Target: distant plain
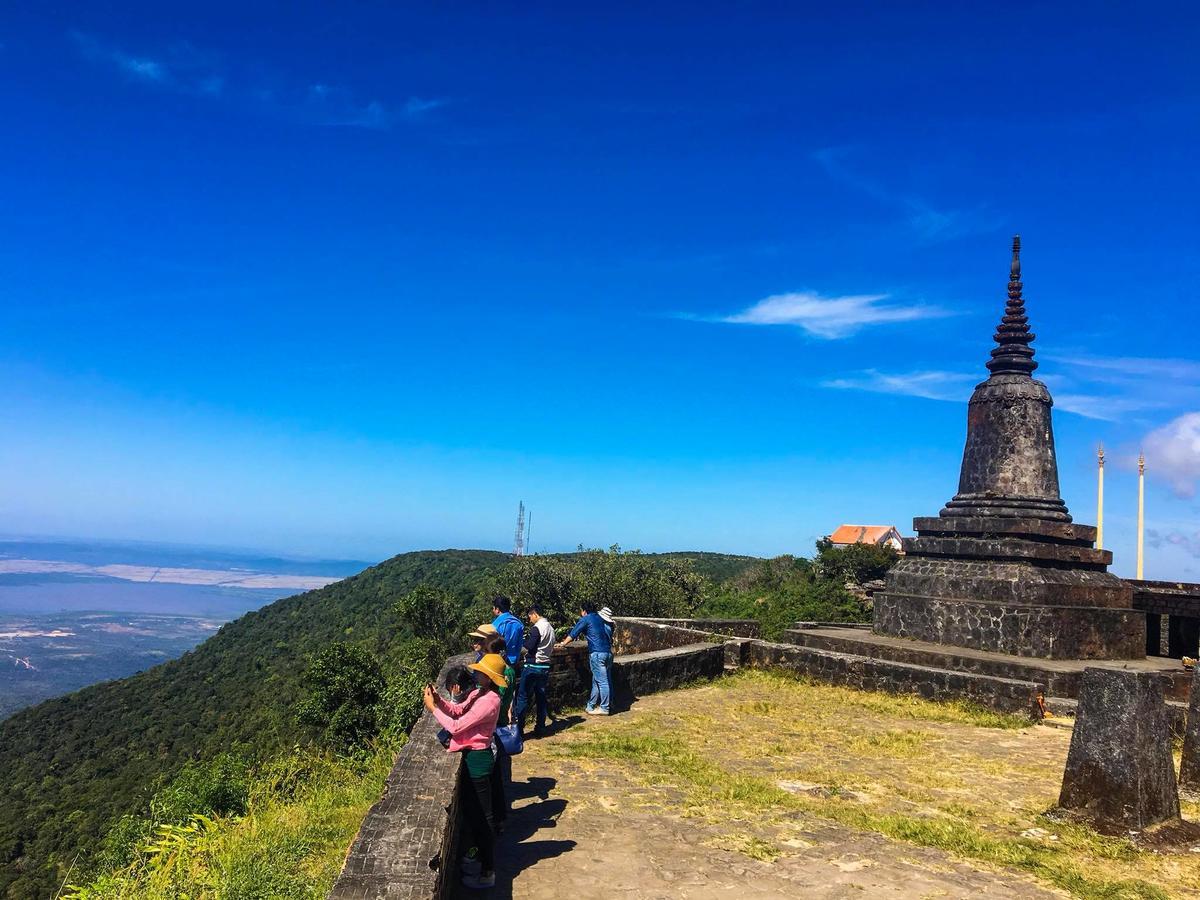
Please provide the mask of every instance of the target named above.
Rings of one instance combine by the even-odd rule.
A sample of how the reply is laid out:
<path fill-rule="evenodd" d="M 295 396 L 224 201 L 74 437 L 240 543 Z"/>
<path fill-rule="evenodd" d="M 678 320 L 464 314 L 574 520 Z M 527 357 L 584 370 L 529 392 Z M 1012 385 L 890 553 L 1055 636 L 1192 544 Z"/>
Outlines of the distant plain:
<path fill-rule="evenodd" d="M 280 598 L 327 584 L 367 567 L 364 561 L 291 559 L 238 552 L 166 545 L 103 542 L 0 540 L 0 719 L 29 705 L 105 680 L 125 677 L 185 653 L 218 630 L 223 623 Z"/>

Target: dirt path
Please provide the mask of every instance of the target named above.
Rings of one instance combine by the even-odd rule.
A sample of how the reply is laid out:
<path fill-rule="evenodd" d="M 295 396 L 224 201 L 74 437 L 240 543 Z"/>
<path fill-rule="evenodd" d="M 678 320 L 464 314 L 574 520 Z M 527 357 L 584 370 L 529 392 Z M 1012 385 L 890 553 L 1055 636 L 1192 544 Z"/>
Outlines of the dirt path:
<path fill-rule="evenodd" d="M 627 713 L 606 719 L 576 716 L 570 726 L 545 739 L 528 741 L 526 752 L 514 760 L 514 810 L 498 847 L 498 886 L 489 896 L 527 898 L 766 898 L 770 897 L 1047 898 L 1068 895 L 1015 869 L 1005 869 L 846 825 L 802 808 L 782 809 L 756 797 L 715 803 L 696 799 L 721 795 L 722 783 L 697 789 L 696 780 L 716 772 L 805 798 L 833 797 L 865 807 L 940 815 L 943 807 L 972 817 L 981 803 L 995 810 L 998 830 L 1023 827 L 1023 818 L 1049 805 L 1069 742 L 1069 732 L 1043 728 L 1008 730 L 920 718 L 928 709 L 894 711 L 894 699 L 824 688 L 763 682 L 755 676 L 645 698 Z M 662 757 L 660 745 L 688 749 L 682 757 Z M 803 703 L 781 693 L 796 690 Z"/>

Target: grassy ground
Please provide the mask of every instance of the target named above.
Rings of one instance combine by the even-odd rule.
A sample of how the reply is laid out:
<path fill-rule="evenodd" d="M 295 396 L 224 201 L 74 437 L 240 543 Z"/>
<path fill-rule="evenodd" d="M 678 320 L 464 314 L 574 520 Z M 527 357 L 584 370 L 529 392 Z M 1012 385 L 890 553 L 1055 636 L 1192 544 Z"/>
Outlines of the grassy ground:
<path fill-rule="evenodd" d="M 391 748 L 354 760 L 298 751 L 261 771 L 252 786 L 248 811 L 244 816 L 214 819 L 197 815 L 185 826 L 163 826 L 139 848 L 129 866 L 100 876 L 88 884 L 69 888 L 61 895 L 69 900 L 108 900 L 112 898 L 246 900 L 261 898 L 325 898 L 342 866 L 348 846 L 371 805 L 379 798 L 394 758 Z"/>
<path fill-rule="evenodd" d="M 620 769 L 643 790 L 643 802 L 725 827 L 720 845 L 761 861 L 780 857 L 799 836 L 798 823 L 809 817 L 947 852 L 986 866 L 1028 873 L 1041 882 L 1082 898 L 1158 898 L 1195 896 L 1200 889 L 1200 852 L 1155 853 L 1043 815 L 1056 800 L 1070 734 L 975 708 L 803 683 L 782 675 L 748 672 L 706 686 L 656 697 L 608 727 L 566 734 L 556 753 Z M 1185 816 L 1200 813 L 1198 807 L 1185 805 Z"/>

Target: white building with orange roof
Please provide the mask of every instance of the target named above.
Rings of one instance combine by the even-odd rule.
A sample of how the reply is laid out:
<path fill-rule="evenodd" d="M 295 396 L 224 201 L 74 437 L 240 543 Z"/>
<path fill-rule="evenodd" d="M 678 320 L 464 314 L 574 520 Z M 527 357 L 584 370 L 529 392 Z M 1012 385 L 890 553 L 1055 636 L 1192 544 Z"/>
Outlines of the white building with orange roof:
<path fill-rule="evenodd" d="M 881 546 L 885 545 L 890 546 L 898 552 L 902 552 L 902 538 L 897 528 L 889 525 L 866 525 L 842 524 L 830 536 L 830 540 L 835 547 L 844 547 L 856 544 L 867 544 Z"/>

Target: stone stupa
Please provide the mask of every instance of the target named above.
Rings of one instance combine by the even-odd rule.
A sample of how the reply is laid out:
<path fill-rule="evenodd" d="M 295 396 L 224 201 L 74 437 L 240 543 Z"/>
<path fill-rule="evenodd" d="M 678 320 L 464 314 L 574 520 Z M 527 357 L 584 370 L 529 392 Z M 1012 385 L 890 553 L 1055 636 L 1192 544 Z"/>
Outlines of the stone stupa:
<path fill-rule="evenodd" d="M 890 571 L 885 588 L 874 600 L 874 632 L 880 634 L 1016 655 L 1052 659 L 1133 659 L 1145 656 L 1145 614 L 1133 609 L 1131 587 L 1107 571 L 1112 552 L 1095 549 L 1096 528 L 1074 523 L 1060 495 L 1051 413 L 1053 402 L 1046 385 L 1031 376 L 1037 367 L 1022 294 L 1019 236 L 1014 238 L 1007 304 L 987 366 L 991 375 L 976 387 L 969 403 L 967 434 L 958 491 L 937 516 L 913 519 L 917 537 L 904 541 L 905 556 Z"/>

